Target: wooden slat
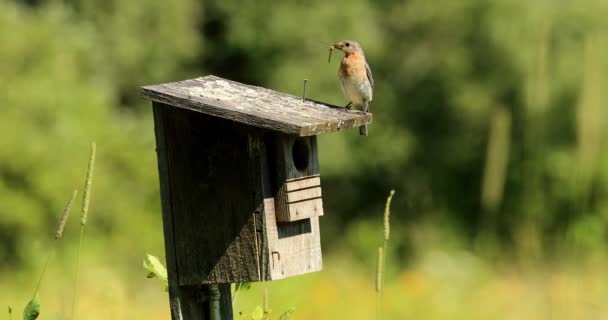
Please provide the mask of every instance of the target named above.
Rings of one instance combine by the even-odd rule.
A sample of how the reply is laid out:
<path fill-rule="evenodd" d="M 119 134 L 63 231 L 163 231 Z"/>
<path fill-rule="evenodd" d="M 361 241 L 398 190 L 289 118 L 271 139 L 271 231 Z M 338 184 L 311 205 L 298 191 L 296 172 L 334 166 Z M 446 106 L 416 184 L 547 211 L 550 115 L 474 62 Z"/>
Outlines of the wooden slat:
<path fill-rule="evenodd" d="M 141 95 L 151 100 L 176 107 L 188 109 L 258 127 L 300 136 L 307 136 L 361 126 L 372 122 L 372 114 L 354 110 L 348 110 L 335 106 L 311 100 L 302 101 L 302 98 L 268 89 L 244 84 L 224 79 L 214 76 L 207 76 L 198 78 L 176 82 L 142 87 Z"/>
<path fill-rule="evenodd" d="M 315 187 L 313 188 L 303 189 L 295 191 L 289 192 L 287 194 L 287 201 L 288 203 L 299 202 L 305 200 L 317 198 L 319 198 L 322 196 L 320 187 Z"/>
<path fill-rule="evenodd" d="M 321 198 L 318 198 L 289 204 L 290 221 L 295 221 L 307 218 L 322 216 L 323 214 L 323 206 Z"/>
<path fill-rule="evenodd" d="M 312 177 L 301 179 L 303 178 L 293 180 L 293 181 L 288 180 L 286 183 L 286 189 L 289 193 L 291 191 L 320 186 L 320 177 L 321 176 L 317 175 Z"/>

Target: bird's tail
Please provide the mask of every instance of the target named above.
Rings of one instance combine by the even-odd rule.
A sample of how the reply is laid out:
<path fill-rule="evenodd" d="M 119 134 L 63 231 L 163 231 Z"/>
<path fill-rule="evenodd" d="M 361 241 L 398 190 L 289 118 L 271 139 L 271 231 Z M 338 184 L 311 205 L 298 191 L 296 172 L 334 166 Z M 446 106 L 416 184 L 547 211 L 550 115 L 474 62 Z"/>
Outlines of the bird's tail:
<path fill-rule="evenodd" d="M 360 135 L 363 136 L 368 136 L 368 128 L 367 124 L 359 127 Z M 367 113 L 369 109 L 369 103 L 367 100 L 364 104 L 363 111 L 365 113 Z"/>
<path fill-rule="evenodd" d="M 364 136 L 368 136 L 368 126 L 366 125 L 364 125 L 359 127 L 360 135 Z"/>

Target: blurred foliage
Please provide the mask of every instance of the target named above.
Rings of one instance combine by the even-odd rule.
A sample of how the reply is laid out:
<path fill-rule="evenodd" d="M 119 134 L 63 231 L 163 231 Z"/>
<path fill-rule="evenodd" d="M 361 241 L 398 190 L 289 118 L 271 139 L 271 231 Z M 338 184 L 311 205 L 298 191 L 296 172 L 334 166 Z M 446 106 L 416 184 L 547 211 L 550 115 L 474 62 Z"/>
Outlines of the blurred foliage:
<path fill-rule="evenodd" d="M 372 266 L 374 250 L 381 241 L 381 213 L 387 191 L 397 189 L 393 205 L 392 242 L 388 274 L 403 266 L 426 236 L 414 229 L 426 224 L 471 248 L 479 248 L 492 255 L 510 252 L 527 258 L 593 252 L 606 243 L 608 211 L 608 153 L 606 148 L 605 109 L 608 38 L 608 1 L 598 0 L 570 2 L 509 0 L 426 1 L 422 0 L 250 1 L 177 1 L 0 0 L 0 241 L 0 268 L 8 270 L 40 263 L 34 259 L 51 233 L 66 197 L 82 181 L 89 141 L 97 141 L 99 147 L 96 190 L 93 196 L 90 234 L 94 248 L 112 248 L 106 259 L 138 265 L 142 252 L 162 252 L 162 233 L 153 128 L 149 103 L 138 97 L 138 86 L 211 74 L 300 95 L 303 78 L 309 79 L 308 97 L 339 105 L 345 104 L 337 79 L 338 58 L 327 64 L 327 46 L 342 39 L 355 39 L 363 45 L 376 82 L 370 138 L 360 138 L 355 130 L 319 137 L 326 214 L 322 219 L 322 237 L 325 250 L 352 248 L 350 259 Z"/>

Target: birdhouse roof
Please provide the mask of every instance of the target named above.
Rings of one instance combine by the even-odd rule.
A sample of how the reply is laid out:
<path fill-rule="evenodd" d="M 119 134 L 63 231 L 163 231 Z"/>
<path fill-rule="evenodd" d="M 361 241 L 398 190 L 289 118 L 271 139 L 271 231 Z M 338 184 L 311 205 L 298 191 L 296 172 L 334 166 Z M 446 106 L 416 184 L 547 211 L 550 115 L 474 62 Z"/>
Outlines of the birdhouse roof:
<path fill-rule="evenodd" d="M 299 136 L 308 136 L 355 127 L 370 123 L 372 119 L 372 114 L 354 110 L 348 110 L 332 105 L 299 97 L 265 88 L 244 84 L 210 75 L 193 79 L 163 84 L 144 86 L 141 92 L 142 96 L 151 100 L 176 107 L 183 108 L 254 126 Z"/>

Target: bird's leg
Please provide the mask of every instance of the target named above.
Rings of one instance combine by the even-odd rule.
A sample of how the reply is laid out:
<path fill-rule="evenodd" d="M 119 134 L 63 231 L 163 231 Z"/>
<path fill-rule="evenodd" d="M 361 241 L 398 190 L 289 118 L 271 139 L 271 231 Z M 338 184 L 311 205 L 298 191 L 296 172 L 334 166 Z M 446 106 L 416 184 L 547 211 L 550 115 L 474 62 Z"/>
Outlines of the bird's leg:
<path fill-rule="evenodd" d="M 350 102 L 345 106 L 343 107 L 347 109 L 350 110 L 352 107 L 352 102 Z"/>
<path fill-rule="evenodd" d="M 363 111 L 365 113 L 367 113 L 369 109 L 369 102 L 365 102 L 364 104 Z"/>

